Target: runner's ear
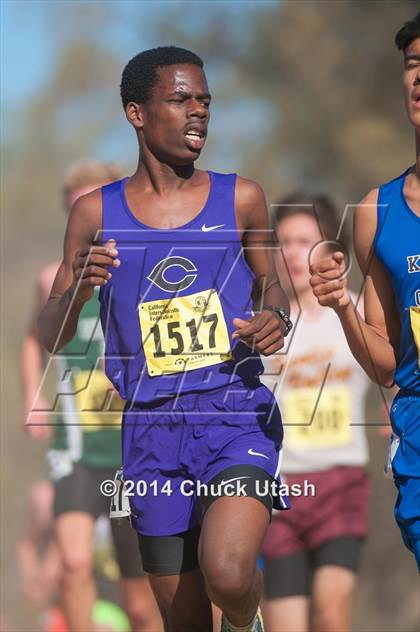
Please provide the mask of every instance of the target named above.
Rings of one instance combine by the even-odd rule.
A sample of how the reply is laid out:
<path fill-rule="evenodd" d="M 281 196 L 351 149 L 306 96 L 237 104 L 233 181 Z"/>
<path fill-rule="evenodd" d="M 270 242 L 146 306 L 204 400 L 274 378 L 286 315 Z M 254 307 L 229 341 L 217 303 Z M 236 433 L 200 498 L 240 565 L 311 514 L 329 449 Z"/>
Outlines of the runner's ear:
<path fill-rule="evenodd" d="M 129 102 L 125 109 L 127 121 L 136 129 L 140 129 L 144 126 L 143 116 L 140 105 L 134 102 Z"/>

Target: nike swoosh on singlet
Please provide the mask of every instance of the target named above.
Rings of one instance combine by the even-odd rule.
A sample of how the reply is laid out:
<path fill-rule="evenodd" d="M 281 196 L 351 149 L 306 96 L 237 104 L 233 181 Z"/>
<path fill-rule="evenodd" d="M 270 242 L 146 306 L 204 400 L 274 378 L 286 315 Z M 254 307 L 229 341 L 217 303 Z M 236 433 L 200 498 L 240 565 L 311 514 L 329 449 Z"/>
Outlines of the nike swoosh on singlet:
<path fill-rule="evenodd" d="M 203 224 L 201 228 L 202 231 L 204 232 L 208 232 L 216 229 L 225 226 L 225 224 L 220 225 L 210 226 L 209 227 L 204 224 Z"/>

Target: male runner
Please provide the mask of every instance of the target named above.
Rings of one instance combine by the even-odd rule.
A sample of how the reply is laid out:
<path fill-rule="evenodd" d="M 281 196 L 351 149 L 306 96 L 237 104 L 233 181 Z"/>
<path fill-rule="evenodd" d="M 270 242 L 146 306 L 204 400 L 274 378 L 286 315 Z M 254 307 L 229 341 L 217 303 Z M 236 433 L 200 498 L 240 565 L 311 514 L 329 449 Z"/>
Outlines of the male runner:
<path fill-rule="evenodd" d="M 138 532 L 144 567 L 150 578 L 167 630 L 207 632 L 212 629 L 210 599 L 224 612 L 223 631 L 262 630 L 262 622 L 257 612 L 261 591 L 261 576 L 255 564 L 269 521 L 273 502 L 278 509 L 287 505 L 275 490 L 282 437 L 281 420 L 273 395 L 257 378 L 262 369 L 259 353 L 270 354 L 282 348 L 284 333 L 290 328 L 288 300 L 280 286 L 267 245 L 268 219 L 264 196 L 258 184 L 238 177 L 194 169 L 194 164 L 205 144 L 211 99 L 201 59 L 192 52 L 175 47 L 162 47 L 142 52 L 129 62 L 122 75 L 121 94 L 127 119 L 136 131 L 140 152 L 136 174 L 81 198 L 72 209 L 65 239 L 64 256 L 48 302 L 40 318 L 40 337 L 48 350 L 61 347 L 73 337 L 81 309 L 97 285 L 101 286 L 101 312 L 106 341 L 106 372 L 122 397 L 128 401 L 123 422 L 123 472 L 131 490 L 132 523 Z M 214 485 L 200 496 L 198 483 Z M 102 246 L 96 245 L 100 231 Z"/>
<path fill-rule="evenodd" d="M 35 438 L 48 438 L 52 433 L 52 441 L 47 455 L 54 489 L 55 534 L 62 561 L 62 600 L 69 628 L 76 632 L 93 630 L 92 614 L 96 596 L 93 568 L 95 522 L 100 515 L 109 512 L 109 499 L 100 493 L 100 482 L 114 477 L 115 470 L 121 466 L 121 437 L 120 433 L 121 409 L 99 416 L 96 411 L 101 410 L 107 391 L 113 390 L 98 361 L 103 355 L 103 338 L 99 323 L 99 303 L 96 293 L 81 312 L 75 337 L 56 357 L 59 400 L 62 412 L 54 419 L 45 412 L 31 412 L 32 405 L 39 411 L 50 408 L 42 397 L 37 397 L 43 374 L 43 356 L 34 321 L 23 342 L 21 362 L 24 393 L 26 429 Z M 120 567 L 122 600 L 134 631 L 152 630 L 160 630 L 160 618 L 147 579 L 143 576 L 136 538 L 126 522 L 111 521 L 116 556 Z M 63 189 L 65 208 L 68 213 L 78 197 L 120 177 L 121 171 L 114 164 L 101 164 L 92 160 L 77 162 L 69 168 L 65 176 Z M 37 315 L 47 299 L 60 262 L 53 262 L 41 271 L 38 281 L 38 293 Z"/>
<path fill-rule="evenodd" d="M 291 305 L 292 320 L 297 324 L 286 355 L 271 356 L 264 361 L 265 371 L 262 381 L 275 391 L 282 413 L 285 430 L 285 445 L 282 457 L 281 475 L 289 487 L 309 492 L 293 498 L 293 509 L 285 514 L 275 516 L 268 530 L 263 549 L 265 582 L 264 620 L 268 632 L 347 632 L 350 628 L 351 598 L 355 587 L 357 569 L 363 541 L 367 535 L 369 483 L 366 468 L 368 453 L 364 426 L 364 407 L 369 381 L 350 351 L 340 324 L 333 312 L 319 306 L 312 292 L 307 261 L 312 247 L 326 249 L 321 240 L 335 241 L 339 225 L 338 214 L 332 202 L 325 196 L 312 197 L 301 192 L 284 197 L 274 208 L 274 223 L 278 244 L 277 261 Z"/>
<path fill-rule="evenodd" d="M 402 175 L 372 191 L 362 201 L 355 212 L 354 231 L 354 245 L 359 264 L 365 276 L 365 319 L 358 314 L 348 293 L 342 254 L 336 253 L 330 258 L 312 265 L 312 287 L 320 304 L 332 307 L 339 317 L 352 352 L 372 380 L 388 387 L 395 383 L 400 389 L 391 408 L 391 421 L 394 434 L 391 455 L 396 450 L 392 460 L 392 467 L 398 492 L 395 514 L 405 545 L 414 553 L 420 571 L 420 152 L 420 13 L 399 30 L 395 39 L 397 47 L 404 53 L 404 93 L 408 117 L 415 130 L 416 146 L 416 164 L 405 171 Z"/>

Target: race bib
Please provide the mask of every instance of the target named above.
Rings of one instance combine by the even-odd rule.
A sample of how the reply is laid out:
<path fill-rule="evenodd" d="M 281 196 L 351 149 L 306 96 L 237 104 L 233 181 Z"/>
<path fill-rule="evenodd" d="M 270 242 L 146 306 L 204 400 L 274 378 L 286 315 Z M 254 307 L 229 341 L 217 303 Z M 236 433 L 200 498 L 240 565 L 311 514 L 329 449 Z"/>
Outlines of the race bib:
<path fill-rule="evenodd" d="M 119 429 L 124 407 L 124 402 L 115 391 L 107 377 L 102 371 L 98 370 L 91 371 L 87 370 L 81 370 L 74 374 L 75 394 L 76 405 L 84 431 L 97 431 L 108 427 Z"/>
<path fill-rule="evenodd" d="M 418 365 L 420 369 L 420 307 L 416 306 L 412 306 L 410 309 L 410 321 L 414 340 L 417 348 L 418 354 Z"/>
<path fill-rule="evenodd" d="M 298 388 L 289 390 L 285 398 L 284 413 L 284 419 L 287 426 L 287 442 L 292 447 L 300 448 L 345 446 L 352 440 L 350 391 L 346 388 L 330 388 L 323 389 L 318 403 L 319 390 L 310 388 Z"/>
<path fill-rule="evenodd" d="M 163 374 L 183 372 L 224 362 L 232 357 L 228 331 L 219 297 L 213 289 L 185 296 L 151 301 L 139 304 L 138 311 L 143 347 L 149 376 L 158 376 Z"/>
<path fill-rule="evenodd" d="M 110 519 L 116 519 L 128 517 L 131 515 L 131 510 L 128 496 L 124 493 L 125 489 L 122 467 L 116 471 L 114 478 L 114 493 L 111 499 L 109 515 Z"/>

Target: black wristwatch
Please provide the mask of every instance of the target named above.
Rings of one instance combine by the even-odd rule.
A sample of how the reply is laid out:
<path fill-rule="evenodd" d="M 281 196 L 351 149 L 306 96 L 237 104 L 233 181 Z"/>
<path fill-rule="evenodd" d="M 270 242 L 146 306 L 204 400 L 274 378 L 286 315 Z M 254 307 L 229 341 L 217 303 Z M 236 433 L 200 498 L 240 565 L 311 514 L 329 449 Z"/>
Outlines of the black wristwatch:
<path fill-rule="evenodd" d="M 281 308 L 274 307 L 270 306 L 263 306 L 263 309 L 269 310 L 273 312 L 278 315 L 283 322 L 286 328 L 284 333 L 284 337 L 286 337 L 290 332 L 293 327 L 293 324 L 288 315 L 286 311 Z"/>

